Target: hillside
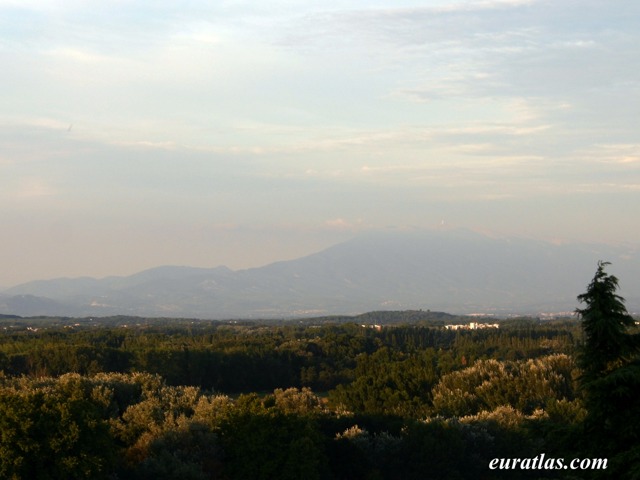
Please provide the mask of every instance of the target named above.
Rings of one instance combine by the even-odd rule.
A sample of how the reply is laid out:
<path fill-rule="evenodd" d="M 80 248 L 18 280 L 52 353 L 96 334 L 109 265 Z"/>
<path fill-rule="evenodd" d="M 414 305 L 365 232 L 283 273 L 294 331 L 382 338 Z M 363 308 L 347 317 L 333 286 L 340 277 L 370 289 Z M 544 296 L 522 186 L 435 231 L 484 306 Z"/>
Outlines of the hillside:
<path fill-rule="evenodd" d="M 34 281 L 5 290 L 0 298 L 0 313 L 26 315 L 52 314 L 74 316 L 123 314 L 132 315 L 213 318 L 263 318 L 336 314 L 352 314 L 375 310 L 426 309 L 463 313 L 534 313 L 542 311 L 571 311 L 576 308 L 576 296 L 584 290 L 600 259 L 612 262 L 611 272 L 618 276 L 630 310 L 638 309 L 640 302 L 640 271 L 637 251 L 603 245 L 575 244 L 560 245 L 524 239 L 492 238 L 465 230 L 448 230 L 410 233 L 377 233 L 360 236 L 317 253 L 294 260 L 278 262 L 258 268 L 234 271 L 225 267 L 207 268 L 164 266 L 123 277 L 59 279 Z"/>

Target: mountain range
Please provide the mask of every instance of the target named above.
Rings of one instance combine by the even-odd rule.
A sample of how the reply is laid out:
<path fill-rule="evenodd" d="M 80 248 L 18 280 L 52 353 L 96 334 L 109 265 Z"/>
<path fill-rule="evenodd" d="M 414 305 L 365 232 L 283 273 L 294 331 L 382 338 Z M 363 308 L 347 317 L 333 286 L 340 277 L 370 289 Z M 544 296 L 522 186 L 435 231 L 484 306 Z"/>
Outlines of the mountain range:
<path fill-rule="evenodd" d="M 20 315 L 95 316 L 123 315 L 219 319 L 240 318 L 279 318 L 339 314 L 353 314 L 374 310 L 430 309 L 455 313 L 483 313 L 501 315 L 511 313 L 569 312 L 579 306 L 575 296 L 584 292 L 596 269 L 598 260 L 611 261 L 607 271 L 617 276 L 629 311 L 640 311 L 640 253 L 637 248 L 581 243 L 559 244 L 520 238 L 496 238 L 465 230 L 435 230 L 414 232 L 372 233 L 359 236 L 314 254 L 293 260 L 276 262 L 262 267 L 234 271 L 226 267 L 204 268 L 177 266 L 162 266 L 128 276 L 97 279 L 86 277 L 31 281 L 5 290 L 0 295 L 0 313 Z"/>

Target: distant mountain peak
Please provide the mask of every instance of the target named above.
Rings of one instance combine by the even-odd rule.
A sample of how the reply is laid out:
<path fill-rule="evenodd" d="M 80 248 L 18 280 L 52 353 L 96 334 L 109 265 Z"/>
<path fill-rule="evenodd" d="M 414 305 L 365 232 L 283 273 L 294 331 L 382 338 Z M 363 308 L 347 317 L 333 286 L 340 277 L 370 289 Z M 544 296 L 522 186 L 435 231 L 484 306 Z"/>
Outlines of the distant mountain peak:
<path fill-rule="evenodd" d="M 123 277 L 59 279 L 31 282 L 8 289 L 0 299 L 0 314 L 50 314 L 48 308 L 69 316 L 125 314 L 147 316 L 176 316 L 212 318 L 288 317 L 311 311 L 318 315 L 335 314 L 356 314 L 369 311 L 428 309 L 455 313 L 488 312 L 534 313 L 544 311 L 571 311 L 577 306 L 576 296 L 582 292 L 593 275 L 599 259 L 613 261 L 611 270 L 619 279 L 630 310 L 640 308 L 640 271 L 637 251 L 621 247 L 587 244 L 557 244 L 522 238 L 491 237 L 467 229 L 438 229 L 429 231 L 369 232 L 311 255 L 293 260 L 276 262 L 262 267 L 235 271 L 226 267 L 204 268 L 181 266 L 161 266 Z"/>

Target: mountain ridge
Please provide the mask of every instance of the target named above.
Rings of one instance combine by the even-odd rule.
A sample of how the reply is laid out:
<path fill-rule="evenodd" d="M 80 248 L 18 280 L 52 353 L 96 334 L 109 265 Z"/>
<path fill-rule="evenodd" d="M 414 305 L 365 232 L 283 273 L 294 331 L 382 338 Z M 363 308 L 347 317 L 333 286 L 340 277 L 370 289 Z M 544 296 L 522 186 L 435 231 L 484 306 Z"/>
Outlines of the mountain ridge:
<path fill-rule="evenodd" d="M 372 310 L 427 309 L 466 313 L 571 311 L 577 307 L 576 296 L 583 292 L 594 273 L 598 260 L 612 261 L 611 272 L 620 278 L 621 286 L 632 309 L 639 307 L 640 273 L 638 252 L 631 248 L 581 243 L 559 245 L 537 240 L 491 237 L 466 230 L 436 230 L 415 232 L 378 232 L 361 235 L 318 252 L 292 260 L 274 262 L 261 267 L 233 270 L 223 266 L 211 268 L 176 266 L 155 267 L 128 276 L 97 279 L 88 277 L 30 281 L 5 290 L 0 298 L 0 312 L 10 314 L 48 314 L 43 310 L 48 305 L 70 316 L 127 314 L 149 316 L 177 316 L 203 318 L 224 318 L 289 317 L 334 314 L 357 314 Z M 35 307 L 30 309 L 27 298 L 32 298 Z"/>

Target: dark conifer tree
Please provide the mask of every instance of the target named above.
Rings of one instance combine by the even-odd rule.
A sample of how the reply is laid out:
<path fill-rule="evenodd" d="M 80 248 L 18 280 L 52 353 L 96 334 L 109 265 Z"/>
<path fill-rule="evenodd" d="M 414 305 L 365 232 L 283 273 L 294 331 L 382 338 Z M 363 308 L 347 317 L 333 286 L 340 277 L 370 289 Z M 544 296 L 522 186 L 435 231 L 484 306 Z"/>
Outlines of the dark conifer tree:
<path fill-rule="evenodd" d="M 606 374 L 629 359 L 637 350 L 633 337 L 628 334 L 628 329 L 634 325 L 634 320 L 628 313 L 624 304 L 624 299 L 616 293 L 619 286 L 619 281 L 615 276 L 607 274 L 603 269 L 611 263 L 600 261 L 595 275 L 588 287 L 586 292 L 577 297 L 580 302 L 586 304 L 585 308 L 575 310 L 581 318 L 584 335 L 584 342 L 579 359 L 579 364 L 584 372 L 583 381 L 587 383 L 595 380 L 599 377 Z"/>
<path fill-rule="evenodd" d="M 600 261 L 594 277 L 584 294 L 578 296 L 579 301 L 586 304 L 585 308 L 575 310 L 581 317 L 584 336 L 584 341 L 579 358 L 579 364 L 583 371 L 581 382 L 588 414 L 585 424 L 586 454 L 609 459 L 609 466 L 605 478 L 640 478 L 640 400 L 638 396 L 640 389 L 640 365 L 638 335 L 629 331 L 636 324 L 624 305 L 624 299 L 616 293 L 618 289 L 618 280 L 615 276 L 607 274 L 604 270 L 609 263 Z"/>

